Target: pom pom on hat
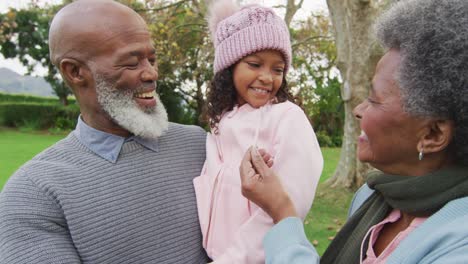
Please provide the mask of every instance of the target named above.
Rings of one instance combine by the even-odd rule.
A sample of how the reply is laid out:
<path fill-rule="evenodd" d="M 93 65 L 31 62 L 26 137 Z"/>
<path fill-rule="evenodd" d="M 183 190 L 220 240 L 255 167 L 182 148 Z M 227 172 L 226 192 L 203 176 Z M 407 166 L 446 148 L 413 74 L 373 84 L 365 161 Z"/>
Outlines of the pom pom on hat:
<path fill-rule="evenodd" d="M 231 66 L 244 57 L 253 53 L 264 50 L 277 50 L 282 53 L 286 63 L 285 74 L 290 67 L 292 58 L 291 45 L 289 35 L 289 30 L 283 20 L 270 8 L 254 4 L 245 6 L 241 8 L 232 0 L 220 0 L 213 3 L 209 10 L 209 16 L 208 21 L 211 34 L 215 49 L 214 72 L 216 73 Z"/>
<path fill-rule="evenodd" d="M 232 15 L 239 11 L 240 7 L 238 3 L 234 0 L 212 0 L 214 1 L 209 8 L 208 13 L 207 19 L 208 25 L 210 32 L 211 37 L 213 42 L 215 42 L 216 32 L 219 22 Z"/>

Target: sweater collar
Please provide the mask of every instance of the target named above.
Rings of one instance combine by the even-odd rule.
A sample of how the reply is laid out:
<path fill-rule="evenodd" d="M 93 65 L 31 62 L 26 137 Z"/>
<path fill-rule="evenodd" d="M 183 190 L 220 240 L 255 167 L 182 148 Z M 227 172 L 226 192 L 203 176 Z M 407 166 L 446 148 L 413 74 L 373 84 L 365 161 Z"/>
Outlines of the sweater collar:
<path fill-rule="evenodd" d="M 104 132 L 91 127 L 84 122 L 80 116 L 76 127 L 73 133 L 77 137 L 80 142 L 97 155 L 113 163 L 116 163 L 122 148 L 123 144 L 130 141 L 134 141 L 138 143 L 146 148 L 155 152 L 159 151 L 158 150 L 158 141 L 156 138 L 155 140 L 147 139 L 133 135 L 127 138 Z"/>
<path fill-rule="evenodd" d="M 399 209 L 402 211 L 415 216 L 423 216 L 432 214 L 441 208 L 447 203 L 451 201 L 459 198 L 468 196 L 468 168 L 464 166 L 449 166 L 422 176 L 408 176 L 387 174 L 377 171 L 370 173 L 367 179 L 367 183 L 371 189 L 374 189 L 381 194 L 387 203 L 393 208 Z"/>

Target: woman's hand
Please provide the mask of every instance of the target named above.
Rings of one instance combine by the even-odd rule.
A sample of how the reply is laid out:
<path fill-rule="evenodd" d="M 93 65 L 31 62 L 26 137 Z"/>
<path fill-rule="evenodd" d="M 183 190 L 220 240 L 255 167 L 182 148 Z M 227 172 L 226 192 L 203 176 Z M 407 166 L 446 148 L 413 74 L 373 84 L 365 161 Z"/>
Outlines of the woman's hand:
<path fill-rule="evenodd" d="M 273 218 L 274 223 L 276 223 L 287 217 L 292 217 L 297 216 L 297 214 L 293 204 L 285 190 L 284 190 L 279 178 L 271 168 L 272 162 L 270 155 L 262 150 L 260 151 L 255 147 L 250 147 L 244 156 L 240 166 L 240 173 L 242 189 L 242 194 L 260 207 Z"/>

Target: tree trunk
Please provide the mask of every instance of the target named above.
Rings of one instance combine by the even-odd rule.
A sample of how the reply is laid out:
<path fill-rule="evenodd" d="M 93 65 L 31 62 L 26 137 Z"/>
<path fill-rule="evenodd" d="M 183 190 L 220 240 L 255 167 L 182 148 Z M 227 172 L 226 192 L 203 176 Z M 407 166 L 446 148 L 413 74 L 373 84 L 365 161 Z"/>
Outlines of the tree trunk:
<path fill-rule="evenodd" d="M 301 7 L 302 5 L 304 0 L 300 0 L 298 4 L 295 4 L 295 0 L 287 0 L 286 7 L 286 11 L 285 15 L 284 20 L 287 26 L 290 27 L 291 22 L 293 18 L 296 13 Z"/>
<path fill-rule="evenodd" d="M 59 96 L 59 99 L 62 105 L 64 106 L 68 106 L 68 100 L 67 95 L 63 96 Z"/>
<path fill-rule="evenodd" d="M 353 109 L 362 101 L 367 97 L 368 91 L 377 61 L 382 54 L 381 50 L 376 44 L 373 34 L 372 27 L 376 17 L 383 8 L 387 1 L 377 0 L 327 0 L 327 2 L 335 32 L 335 36 L 337 51 L 337 65 L 340 71 L 343 82 L 341 89 L 341 94 L 345 107 L 345 118 L 343 142 L 340 159 L 334 175 L 326 182 L 333 187 L 337 186 L 354 189 L 360 186 L 364 181 L 363 177 L 370 167 L 369 165 L 361 163 L 357 157 L 357 139 L 360 133 L 359 125 L 353 114 Z"/>

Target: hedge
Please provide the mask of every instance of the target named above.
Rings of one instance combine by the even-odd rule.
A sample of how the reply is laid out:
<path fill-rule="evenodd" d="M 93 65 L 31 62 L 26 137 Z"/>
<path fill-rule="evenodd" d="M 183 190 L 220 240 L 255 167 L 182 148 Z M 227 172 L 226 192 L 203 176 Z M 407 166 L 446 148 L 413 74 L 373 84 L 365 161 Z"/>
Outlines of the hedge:
<path fill-rule="evenodd" d="M 58 104 L 59 102 L 58 98 L 56 97 L 45 97 L 29 95 L 17 94 L 12 94 L 4 93 L 0 92 L 0 102 L 3 103 L 7 102 L 11 103 L 15 102 L 34 103 L 54 103 Z M 73 104 L 76 102 L 75 101 L 74 97 L 69 97 L 68 102 L 69 100 L 69 104 Z"/>
<path fill-rule="evenodd" d="M 2 102 L 0 105 L 0 125 L 11 127 L 28 127 L 36 129 L 47 129 L 51 128 L 66 129 L 72 129 L 75 127 L 79 113 L 79 107 L 73 104 L 65 107 L 56 103 L 48 103 Z"/>

